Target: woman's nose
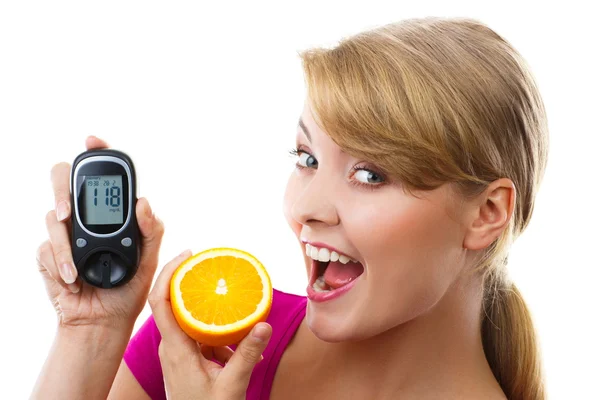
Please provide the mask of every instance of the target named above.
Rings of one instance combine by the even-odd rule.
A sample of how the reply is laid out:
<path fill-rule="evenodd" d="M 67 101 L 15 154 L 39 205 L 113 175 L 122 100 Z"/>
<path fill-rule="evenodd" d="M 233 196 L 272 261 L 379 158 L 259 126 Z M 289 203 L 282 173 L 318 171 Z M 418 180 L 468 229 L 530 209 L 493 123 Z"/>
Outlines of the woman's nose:
<path fill-rule="evenodd" d="M 336 188 L 331 182 L 326 180 L 324 175 L 316 173 L 310 180 L 305 183 L 305 185 L 294 202 L 291 211 L 291 216 L 299 223 L 303 225 L 308 225 L 321 223 L 332 226 L 339 224 L 339 218 L 335 204 L 335 200 L 340 196 L 336 196 Z"/>

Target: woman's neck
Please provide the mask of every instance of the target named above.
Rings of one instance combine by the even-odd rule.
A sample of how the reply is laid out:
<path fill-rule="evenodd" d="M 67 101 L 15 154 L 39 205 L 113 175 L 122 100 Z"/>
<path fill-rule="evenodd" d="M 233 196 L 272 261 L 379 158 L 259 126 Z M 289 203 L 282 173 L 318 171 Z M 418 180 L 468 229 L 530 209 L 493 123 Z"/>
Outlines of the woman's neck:
<path fill-rule="evenodd" d="M 424 397 L 435 393 L 458 394 L 462 392 L 477 399 L 477 390 L 488 396 L 495 394 L 502 398 L 502 392 L 495 379 L 486 360 L 481 340 L 480 327 L 480 316 L 482 300 L 481 278 L 466 277 L 457 282 L 428 313 L 366 340 L 355 342 L 327 343 L 314 336 L 304 321 L 300 328 L 304 349 L 309 348 L 311 364 L 308 370 L 319 376 L 329 373 L 346 383 L 368 383 L 371 398 L 393 398 L 398 395 Z"/>

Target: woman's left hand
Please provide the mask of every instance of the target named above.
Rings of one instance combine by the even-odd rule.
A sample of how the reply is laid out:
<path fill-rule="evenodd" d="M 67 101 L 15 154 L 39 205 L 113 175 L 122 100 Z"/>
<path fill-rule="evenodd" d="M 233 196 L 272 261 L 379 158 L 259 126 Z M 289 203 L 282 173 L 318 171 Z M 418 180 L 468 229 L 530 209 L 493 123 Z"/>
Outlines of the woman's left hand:
<path fill-rule="evenodd" d="M 162 337 L 159 347 L 159 356 L 162 368 L 167 398 L 174 400 L 191 398 L 225 400 L 240 400 L 246 398 L 246 392 L 254 366 L 262 359 L 262 355 L 272 334 L 272 329 L 269 324 L 261 322 L 240 342 L 235 352 L 228 347 L 213 347 L 198 343 L 181 330 L 173 314 L 170 303 L 170 280 L 176 268 L 192 254 L 189 250 L 174 259 L 163 268 L 148 298 L 156 324 Z M 212 361 L 213 358 L 226 365 L 224 367 Z"/>

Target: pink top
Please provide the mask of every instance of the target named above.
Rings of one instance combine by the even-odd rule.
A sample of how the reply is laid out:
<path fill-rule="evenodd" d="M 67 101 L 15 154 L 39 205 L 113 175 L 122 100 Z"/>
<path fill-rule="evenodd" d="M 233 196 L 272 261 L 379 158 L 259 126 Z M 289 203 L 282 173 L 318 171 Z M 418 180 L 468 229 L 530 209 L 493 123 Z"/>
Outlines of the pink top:
<path fill-rule="evenodd" d="M 277 366 L 289 342 L 298 328 L 305 315 L 307 301 L 306 297 L 279 291 L 274 288 L 272 307 L 267 321 L 273 328 L 272 336 L 267 347 L 263 353 L 264 359 L 255 366 L 250 380 L 246 399 L 251 400 L 268 400 Z M 134 376 L 148 395 L 154 400 L 166 400 L 162 371 L 158 354 L 158 348 L 161 338 L 153 317 L 150 316 L 136 334 L 132 337 L 124 354 L 124 359 Z M 236 346 L 232 344 L 231 348 L 235 350 Z"/>

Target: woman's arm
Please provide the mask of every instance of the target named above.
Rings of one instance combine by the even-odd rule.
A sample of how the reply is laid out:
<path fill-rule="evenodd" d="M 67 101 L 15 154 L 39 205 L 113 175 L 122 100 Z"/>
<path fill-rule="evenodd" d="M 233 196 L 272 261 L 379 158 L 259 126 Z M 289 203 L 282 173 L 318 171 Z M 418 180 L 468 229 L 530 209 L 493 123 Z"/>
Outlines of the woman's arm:
<path fill-rule="evenodd" d="M 107 400 L 151 400 L 151 397 L 146 393 L 129 368 L 126 363 L 122 361 L 119 368 Z"/>
<path fill-rule="evenodd" d="M 131 329 L 101 327 L 97 326 L 81 327 L 68 327 L 60 326 L 58 330 L 52 347 L 34 388 L 31 399 L 47 399 L 51 398 L 62 399 L 106 399 L 120 364 L 131 333 Z"/>
<path fill-rule="evenodd" d="M 63 162 L 52 167 L 51 177 L 56 207 L 45 216 L 49 239 L 43 242 L 37 253 L 37 266 L 45 284 L 46 290 L 58 316 L 58 327 L 54 342 L 31 395 L 32 398 L 81 399 L 106 399 L 122 359 L 136 320 L 145 305 L 158 262 L 160 246 L 164 232 L 164 225 L 152 211 L 147 200 L 143 197 L 137 200 L 135 210 L 141 237 L 141 250 L 138 271 L 128 284 L 107 290 L 84 284 L 79 279 L 72 255 L 70 235 L 70 220 L 73 206 L 70 202 L 70 164 Z M 108 147 L 107 143 L 95 137 L 88 137 L 85 144 L 88 150 Z"/>

